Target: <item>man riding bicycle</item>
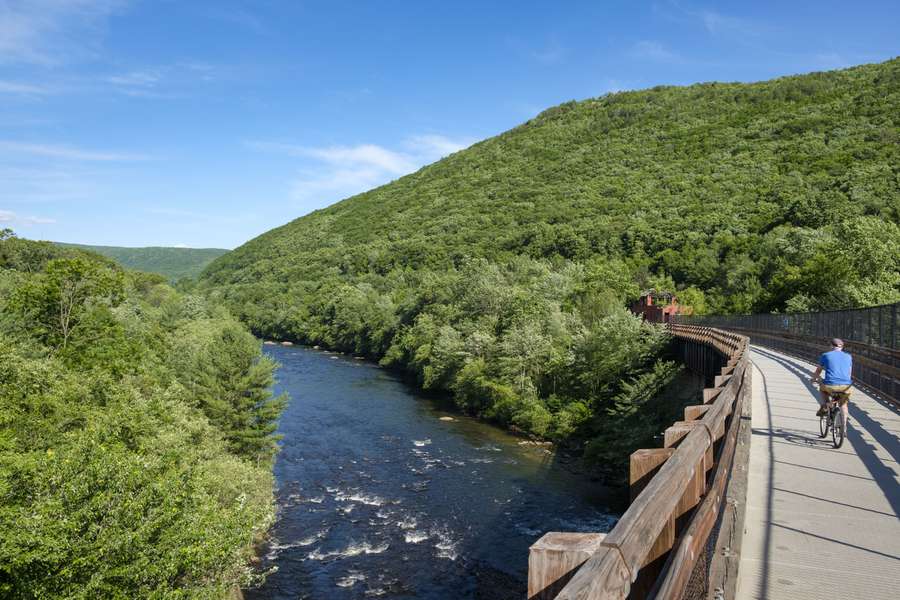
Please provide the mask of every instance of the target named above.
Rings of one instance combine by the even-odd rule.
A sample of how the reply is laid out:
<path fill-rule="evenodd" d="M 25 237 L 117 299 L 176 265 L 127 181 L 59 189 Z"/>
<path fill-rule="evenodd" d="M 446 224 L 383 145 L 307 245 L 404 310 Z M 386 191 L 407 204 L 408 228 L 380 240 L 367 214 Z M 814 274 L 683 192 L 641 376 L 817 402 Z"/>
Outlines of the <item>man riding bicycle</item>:
<path fill-rule="evenodd" d="M 817 383 L 824 368 L 825 376 L 819 388 L 821 399 L 820 408 L 816 416 L 821 417 L 827 413 L 827 406 L 833 395 L 841 395 L 841 407 L 845 422 L 848 415 L 848 404 L 852 383 L 852 357 L 843 351 L 843 341 L 837 337 L 831 340 L 832 350 L 821 355 L 818 366 L 813 375 L 812 382 Z"/>

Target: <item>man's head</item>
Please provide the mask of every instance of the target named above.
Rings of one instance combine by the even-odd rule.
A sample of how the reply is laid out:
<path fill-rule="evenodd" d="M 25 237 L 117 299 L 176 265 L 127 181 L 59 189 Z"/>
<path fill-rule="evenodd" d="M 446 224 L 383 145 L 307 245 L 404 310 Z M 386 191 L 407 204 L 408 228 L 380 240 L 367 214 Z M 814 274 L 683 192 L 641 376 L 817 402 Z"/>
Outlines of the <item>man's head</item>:
<path fill-rule="evenodd" d="M 842 340 L 839 338 L 833 338 L 831 341 L 832 348 L 836 350 L 842 350 L 844 344 Z"/>

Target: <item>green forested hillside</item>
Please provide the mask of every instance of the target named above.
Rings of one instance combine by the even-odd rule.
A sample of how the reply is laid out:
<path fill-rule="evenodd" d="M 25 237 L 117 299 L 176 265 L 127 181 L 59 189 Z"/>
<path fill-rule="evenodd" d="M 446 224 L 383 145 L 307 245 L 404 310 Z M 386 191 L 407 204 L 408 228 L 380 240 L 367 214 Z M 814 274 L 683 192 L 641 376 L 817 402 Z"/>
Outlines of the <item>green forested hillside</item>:
<path fill-rule="evenodd" d="M 151 273 L 161 274 L 171 281 L 175 281 L 182 278 L 193 278 L 198 276 L 208 264 L 229 251 L 224 249 L 206 248 L 148 247 L 129 247 L 99 246 L 59 243 L 60 246 L 84 249 L 105 256 L 114 260 L 126 268 Z"/>
<path fill-rule="evenodd" d="M 273 433 L 284 399 L 270 396 L 274 363 L 262 357 L 259 342 L 225 310 L 198 296 L 178 294 L 161 276 L 127 271 L 95 253 L 16 238 L 9 230 L 1 230 L 0 243 L 0 597 L 13 599 L 100 598 L 220 599 L 255 576 L 249 566 L 254 546 L 274 518 L 273 482 L 270 468 L 275 440 Z"/>
<path fill-rule="evenodd" d="M 554 107 L 526 123 L 382 187 L 348 199 L 270 231 L 214 262 L 203 275 L 204 285 L 260 333 L 362 352 L 414 373 L 425 387 L 448 390 L 468 410 L 544 435 L 565 438 L 577 432 L 603 448 L 613 422 L 633 412 L 671 374 L 654 331 L 635 322 L 620 309 L 644 286 L 673 288 L 699 312 L 737 312 L 837 308 L 900 300 L 900 59 L 886 63 L 749 84 L 714 83 L 626 92 Z"/>

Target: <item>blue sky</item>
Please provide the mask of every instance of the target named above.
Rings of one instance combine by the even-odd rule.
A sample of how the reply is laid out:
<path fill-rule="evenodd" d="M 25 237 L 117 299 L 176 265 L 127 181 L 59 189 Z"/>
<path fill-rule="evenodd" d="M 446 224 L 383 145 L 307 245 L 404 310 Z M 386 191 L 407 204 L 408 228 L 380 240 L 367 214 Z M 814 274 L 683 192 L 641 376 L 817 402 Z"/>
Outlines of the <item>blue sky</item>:
<path fill-rule="evenodd" d="M 232 248 L 271 228 L 340 199 L 391 180 L 473 142 L 509 129 L 552 105 L 620 90 L 703 81 L 748 81 L 887 60 L 899 54 L 900 6 L 897 2 L 758 2 L 616 1 L 604 2 L 370 1 L 0 0 L 0 224 L 26 237 L 112 245 L 179 245 Z"/>

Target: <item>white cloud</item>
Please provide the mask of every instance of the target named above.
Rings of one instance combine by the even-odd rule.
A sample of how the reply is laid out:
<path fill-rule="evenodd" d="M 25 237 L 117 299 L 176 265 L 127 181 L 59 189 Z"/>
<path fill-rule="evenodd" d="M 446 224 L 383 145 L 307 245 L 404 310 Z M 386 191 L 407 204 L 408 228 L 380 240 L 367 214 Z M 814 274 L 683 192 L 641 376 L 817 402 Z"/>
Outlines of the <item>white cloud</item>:
<path fill-rule="evenodd" d="M 17 154 L 27 154 L 53 158 L 84 161 L 114 162 L 148 160 L 149 156 L 134 154 L 107 152 L 101 152 L 62 145 L 20 142 L 5 140 L 0 140 L 0 152 L 5 152 Z"/>
<path fill-rule="evenodd" d="M 310 158 L 333 165 L 335 168 L 380 171 L 395 174 L 407 173 L 416 168 L 416 164 L 412 161 L 412 157 L 372 144 L 363 144 L 355 146 L 341 146 L 313 147 L 291 144 L 255 141 L 246 143 L 251 149 L 280 153 L 299 158 Z"/>
<path fill-rule="evenodd" d="M 373 144 L 363 144 L 352 146 L 336 146 L 314 147 L 274 142 L 255 141 L 246 143 L 248 147 L 257 151 L 274 152 L 301 159 L 307 160 L 289 186 L 291 195 L 296 200 L 314 203 L 321 206 L 376 187 L 398 177 L 412 172 L 425 165 L 468 146 L 474 140 L 449 138 L 441 135 L 429 134 L 409 137 L 402 142 L 400 151 Z"/>
<path fill-rule="evenodd" d="M 636 58 L 671 64 L 683 62 L 683 58 L 676 53 L 668 49 L 660 42 L 649 40 L 643 40 L 636 43 L 632 48 L 630 54 Z"/>
<path fill-rule="evenodd" d="M 395 152 L 374 144 L 363 144 L 358 146 L 346 147 L 337 146 L 331 147 L 306 149 L 308 155 L 341 168 L 354 168 L 379 171 L 397 175 L 407 173 L 417 168 L 415 162 L 409 157 L 401 153 Z"/>
<path fill-rule="evenodd" d="M 108 77 L 108 82 L 118 86 L 147 88 L 156 86 L 162 78 L 162 73 L 158 70 L 138 70 L 122 74 Z"/>
<path fill-rule="evenodd" d="M 20 222 L 25 225 L 55 224 L 58 222 L 54 219 L 41 217 L 30 216 L 19 219 L 19 223 Z"/>
<path fill-rule="evenodd" d="M 699 20 L 708 33 L 712 35 L 745 40 L 759 36 L 767 31 L 766 27 L 756 22 L 741 18 L 723 14 L 713 10 L 703 10 L 695 12 L 685 11 L 689 17 Z"/>
<path fill-rule="evenodd" d="M 0 94 L 6 94 L 28 96 L 38 96 L 50 94 L 53 91 L 47 87 L 7 80 L 0 80 Z"/>
<path fill-rule="evenodd" d="M 109 17 L 125 4 L 125 0 L 4 0 L 0 5 L 0 63 L 23 63 L 51 65 L 89 56 L 95 53 L 100 35 Z"/>
<path fill-rule="evenodd" d="M 27 226 L 47 224 L 55 224 L 57 220 L 48 218 L 34 216 L 20 217 L 14 212 L 6 210 L 0 210 L 0 223 L 5 223 L 22 225 Z"/>
<path fill-rule="evenodd" d="M 745 44 L 749 43 L 756 38 L 772 33 L 773 28 L 765 23 L 722 13 L 711 9 L 702 9 L 674 0 L 669 0 L 667 3 L 654 5 L 654 12 L 672 22 L 691 27 L 700 27 L 712 36 L 727 39 L 734 42 Z"/>
<path fill-rule="evenodd" d="M 466 138 L 462 139 L 453 139 L 440 135 L 431 134 L 427 135 L 412 136 L 407 139 L 406 145 L 418 154 L 426 158 L 437 159 L 459 151 L 473 144 L 475 140 Z"/>

